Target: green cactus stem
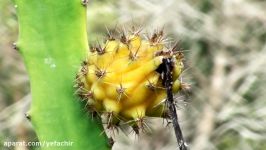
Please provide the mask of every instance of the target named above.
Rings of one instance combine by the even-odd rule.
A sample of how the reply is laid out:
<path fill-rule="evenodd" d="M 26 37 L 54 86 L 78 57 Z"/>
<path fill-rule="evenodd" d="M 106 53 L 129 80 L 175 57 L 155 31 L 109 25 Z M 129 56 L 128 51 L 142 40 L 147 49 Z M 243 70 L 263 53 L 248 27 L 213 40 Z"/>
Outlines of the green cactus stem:
<path fill-rule="evenodd" d="M 42 149 L 48 149 L 95 150 L 104 150 L 109 149 L 107 143 L 107 139 L 105 135 L 100 135 L 103 131 L 102 124 L 88 117 L 84 112 L 83 106 L 79 102 L 74 94 L 74 90 L 73 85 L 75 74 L 80 65 L 80 63 L 87 55 L 88 48 L 86 30 L 86 9 L 80 0 L 66 0 L 62 1 L 56 0 L 16 0 L 17 11 L 19 23 L 19 40 L 16 44 L 24 59 L 30 78 L 32 97 L 32 104 L 27 116 L 31 118 L 31 121 L 38 137 L 39 141 L 59 141 L 57 142 L 68 141 L 73 142 L 72 146 L 62 147 L 50 146 L 52 147 L 43 146 Z"/>

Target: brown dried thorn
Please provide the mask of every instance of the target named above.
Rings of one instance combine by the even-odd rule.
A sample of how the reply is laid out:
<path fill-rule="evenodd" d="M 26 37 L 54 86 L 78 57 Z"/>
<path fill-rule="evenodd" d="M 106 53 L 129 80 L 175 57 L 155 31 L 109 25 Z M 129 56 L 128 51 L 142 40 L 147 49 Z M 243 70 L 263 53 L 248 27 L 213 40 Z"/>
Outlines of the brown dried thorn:
<path fill-rule="evenodd" d="M 95 48 L 95 49 L 99 55 L 103 55 L 105 52 L 105 48 L 103 48 L 99 46 Z"/>
<path fill-rule="evenodd" d="M 98 68 L 99 69 L 95 70 L 95 75 L 99 78 L 101 78 L 106 75 L 106 70 L 102 70 Z"/>
<path fill-rule="evenodd" d="M 87 75 L 88 73 L 88 68 L 85 64 L 85 66 L 82 66 L 81 71 L 82 75 Z"/>
<path fill-rule="evenodd" d="M 120 38 L 120 41 L 125 44 L 128 44 L 129 41 L 128 41 L 127 37 L 126 37 L 124 32 L 123 32 Z"/>
<path fill-rule="evenodd" d="M 115 39 L 113 31 L 108 30 L 108 28 L 106 28 L 107 30 L 107 39 L 110 41 L 114 41 Z"/>
<path fill-rule="evenodd" d="M 163 40 L 163 36 L 164 34 L 163 30 L 161 30 L 157 32 L 155 31 L 151 37 L 150 40 L 151 43 L 158 43 L 162 41 Z"/>
<path fill-rule="evenodd" d="M 90 49 L 90 52 L 93 53 L 96 51 L 96 47 L 92 45 L 89 45 Z"/>

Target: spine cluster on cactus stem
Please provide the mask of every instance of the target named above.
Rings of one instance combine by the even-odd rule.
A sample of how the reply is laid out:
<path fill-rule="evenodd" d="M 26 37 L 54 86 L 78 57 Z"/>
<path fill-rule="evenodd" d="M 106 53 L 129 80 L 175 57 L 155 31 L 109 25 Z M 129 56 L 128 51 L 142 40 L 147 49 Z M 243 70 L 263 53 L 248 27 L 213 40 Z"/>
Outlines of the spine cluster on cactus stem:
<path fill-rule="evenodd" d="M 105 44 L 99 44 L 90 47 L 90 51 L 88 53 L 88 59 L 83 62 L 79 71 L 76 76 L 76 80 L 77 93 L 82 100 L 86 101 L 86 108 L 90 111 L 96 113 L 101 116 L 103 115 L 107 118 L 106 120 L 107 128 L 118 127 L 121 122 L 128 124 L 137 133 L 146 126 L 144 122 L 145 117 L 156 117 L 169 118 L 169 110 L 166 106 L 167 104 L 165 103 L 167 96 L 166 88 L 164 82 L 164 74 L 162 74 L 162 67 L 163 59 L 167 59 L 171 60 L 172 73 L 171 73 L 173 81 L 172 86 L 172 93 L 176 93 L 186 87 L 185 84 L 180 81 L 180 75 L 183 69 L 183 54 L 177 45 L 170 47 L 166 46 L 165 38 L 162 30 L 158 31 L 155 31 L 150 37 L 146 38 L 138 31 L 127 34 L 123 32 L 113 35 L 109 34 Z"/>

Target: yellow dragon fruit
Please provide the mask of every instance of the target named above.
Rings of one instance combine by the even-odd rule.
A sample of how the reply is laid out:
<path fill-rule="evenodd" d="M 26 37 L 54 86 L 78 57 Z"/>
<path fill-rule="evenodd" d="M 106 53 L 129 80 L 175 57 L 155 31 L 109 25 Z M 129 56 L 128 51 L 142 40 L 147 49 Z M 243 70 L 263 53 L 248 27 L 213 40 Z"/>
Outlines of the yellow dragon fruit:
<path fill-rule="evenodd" d="M 172 63 L 173 70 L 172 71 L 173 85 L 172 92 L 175 93 L 182 89 L 182 84 L 179 79 L 179 77 L 183 69 L 183 53 L 179 51 L 177 45 L 170 48 L 165 46 L 165 39 L 162 30 L 153 33 L 152 36 L 146 39 L 141 35 L 139 31 L 128 35 L 124 33 L 120 33 L 119 38 L 115 38 L 110 35 L 104 46 L 98 45 L 90 48 L 88 55 L 88 59 L 83 62 L 80 70 L 76 77 L 77 86 L 78 88 L 77 92 L 81 99 L 86 101 L 89 111 L 96 112 L 100 115 L 107 115 L 107 128 L 118 125 L 121 121 L 126 122 L 138 133 L 138 129 L 143 129 L 143 119 L 146 117 L 168 117 L 169 113 L 167 107 L 165 107 L 166 93 L 162 75 L 160 71 L 160 66 L 165 58 L 170 58 Z"/>

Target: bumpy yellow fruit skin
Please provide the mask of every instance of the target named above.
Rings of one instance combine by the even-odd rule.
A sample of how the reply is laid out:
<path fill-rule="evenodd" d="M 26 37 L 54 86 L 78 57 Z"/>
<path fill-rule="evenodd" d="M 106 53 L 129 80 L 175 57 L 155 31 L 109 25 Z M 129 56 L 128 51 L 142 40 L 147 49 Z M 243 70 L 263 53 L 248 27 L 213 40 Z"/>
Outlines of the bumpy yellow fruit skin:
<path fill-rule="evenodd" d="M 179 81 L 179 77 L 183 69 L 183 64 L 182 62 L 183 56 L 180 51 L 176 51 L 176 47 L 172 48 L 166 48 L 163 42 L 164 41 L 163 32 L 159 31 L 154 33 L 149 39 L 143 39 L 138 32 L 128 36 L 121 34 L 121 38 L 117 39 L 113 38 L 109 38 L 103 46 L 93 47 L 92 46 L 88 54 L 88 60 L 84 61 L 76 79 L 78 90 L 78 94 L 82 99 L 86 101 L 89 106 L 90 111 L 96 112 L 101 115 L 104 114 L 109 114 L 107 125 L 111 126 L 111 124 L 118 124 L 120 121 L 127 122 L 133 127 L 141 128 L 141 121 L 145 117 L 168 117 L 167 109 L 164 102 L 166 98 L 166 93 L 162 78 L 163 78 L 158 70 L 164 58 L 171 58 L 173 63 L 173 69 L 172 73 L 173 81 L 173 92 L 176 93 L 181 89 L 181 82 Z"/>

